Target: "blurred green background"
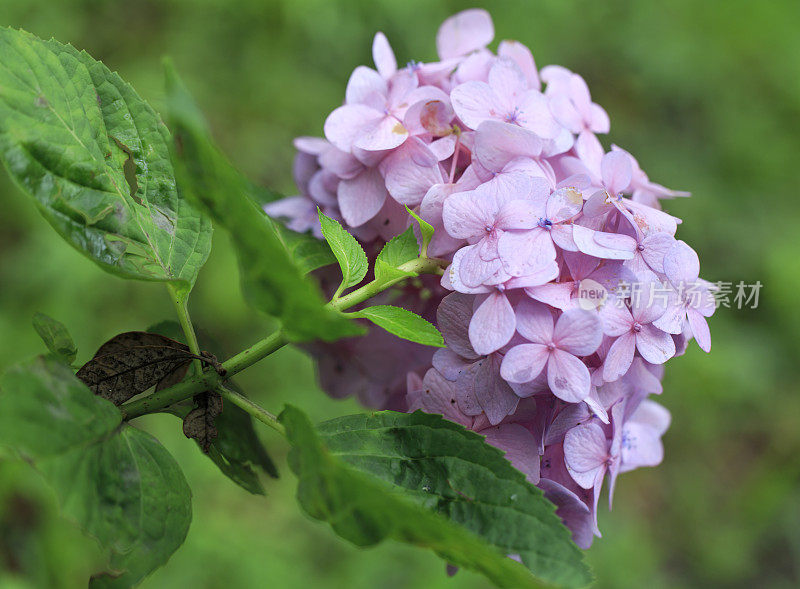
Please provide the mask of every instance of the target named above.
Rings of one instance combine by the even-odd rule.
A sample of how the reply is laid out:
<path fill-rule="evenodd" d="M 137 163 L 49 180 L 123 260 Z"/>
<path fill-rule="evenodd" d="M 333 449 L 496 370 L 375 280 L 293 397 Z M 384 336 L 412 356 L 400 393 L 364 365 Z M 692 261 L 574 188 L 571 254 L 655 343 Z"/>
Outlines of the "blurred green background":
<path fill-rule="evenodd" d="M 711 322 L 714 348 L 708 357 L 692 345 L 687 355 L 669 363 L 662 401 L 674 414 L 663 465 L 622 476 L 612 514 L 601 508 L 602 534 L 588 554 L 601 587 L 797 587 L 800 582 L 800 345 L 800 244 L 797 170 L 800 141 L 800 2 L 794 1 L 524 1 L 490 3 L 498 38 L 514 38 L 529 44 L 540 67 L 555 62 L 582 73 L 613 121 L 610 140 L 632 151 L 653 180 L 694 192 L 693 198 L 667 203 L 669 212 L 686 219 L 678 234 L 700 252 L 704 278 L 765 284 L 756 310 L 721 309 Z M 163 100 L 161 56 L 171 55 L 211 121 L 217 138 L 234 161 L 256 180 L 291 194 L 292 137 L 320 133 L 325 116 L 341 102 L 349 73 L 357 64 L 370 63 L 371 37 L 377 29 L 386 32 L 401 62 L 435 58 L 434 34 L 443 18 L 474 3 L 420 0 L 0 0 L 0 22 L 76 45 L 117 70 L 158 108 Z M 295 479 L 285 466 L 285 444 L 265 430 L 263 438 L 282 467 L 283 478 L 267 482 L 268 498 L 250 496 L 220 475 L 182 434 L 178 422 L 167 415 L 139 421 L 160 436 L 183 465 L 194 492 L 195 517 L 185 547 L 142 585 L 146 588 L 371 587 L 486 587 L 480 577 L 464 572 L 447 579 L 443 564 L 430 554 L 390 543 L 364 552 L 336 540 L 328 528 L 301 515 L 293 500 Z M 21 193 L 0 172 L 0 368 L 44 349 L 29 324 L 34 311 L 42 311 L 66 322 L 86 359 L 103 340 L 121 331 L 139 329 L 173 315 L 165 290 L 156 284 L 126 282 L 105 274 L 60 240 Z M 100 556 L 92 541 L 58 517 L 54 497 L 26 464 L 0 459 L 0 588 L 82 587 Z M 242 304 L 228 237 L 220 230 L 191 302 L 194 320 L 233 351 L 260 338 L 271 325 Z M 286 349 L 241 376 L 240 382 L 255 399 L 276 411 L 288 400 L 322 418 L 357 410 L 354 402 L 330 402 L 316 388 L 312 364 L 299 352 Z"/>

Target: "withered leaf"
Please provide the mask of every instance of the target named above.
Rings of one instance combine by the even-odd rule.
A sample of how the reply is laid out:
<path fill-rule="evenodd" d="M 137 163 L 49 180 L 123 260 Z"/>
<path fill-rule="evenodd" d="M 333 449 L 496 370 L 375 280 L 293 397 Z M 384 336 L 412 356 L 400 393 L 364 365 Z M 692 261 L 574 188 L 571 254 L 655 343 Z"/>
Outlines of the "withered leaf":
<path fill-rule="evenodd" d="M 195 407 L 183 420 L 183 432 L 187 438 L 196 440 L 205 453 L 208 453 L 213 440 L 219 435 L 215 425 L 216 418 L 223 412 L 223 399 L 217 392 L 204 392 L 194 397 Z"/>
<path fill-rule="evenodd" d="M 144 332 L 126 332 L 116 336 L 101 346 L 92 359 L 77 372 L 76 376 L 89 386 L 92 391 L 118 405 L 143 392 L 168 377 L 176 383 L 184 376 L 190 362 L 195 358 L 207 363 L 212 363 L 208 357 L 193 355 L 186 345 L 161 335 Z"/>

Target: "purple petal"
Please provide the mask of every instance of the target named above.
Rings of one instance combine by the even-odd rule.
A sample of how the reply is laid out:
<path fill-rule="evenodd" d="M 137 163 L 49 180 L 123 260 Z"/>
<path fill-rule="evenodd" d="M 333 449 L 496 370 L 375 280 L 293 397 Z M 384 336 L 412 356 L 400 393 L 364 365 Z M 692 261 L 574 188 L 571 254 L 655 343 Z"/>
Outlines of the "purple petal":
<path fill-rule="evenodd" d="M 437 309 L 437 324 L 449 348 L 464 358 L 473 359 L 479 357 L 475 353 L 469 341 L 468 329 L 473 312 L 474 296 L 455 292 L 450 294 L 443 298 Z"/>
<path fill-rule="evenodd" d="M 601 427 L 595 423 L 588 423 L 574 428 L 565 434 L 564 449 L 565 460 L 568 471 L 577 484 L 585 489 L 591 489 L 594 485 L 598 474 L 605 469 L 605 462 L 608 457 L 608 442 Z"/>
<path fill-rule="evenodd" d="M 643 325 L 640 332 L 636 334 L 636 348 L 644 359 L 651 364 L 662 364 L 675 355 L 676 350 L 674 342 L 671 335 L 662 331 L 651 325 Z"/>
<path fill-rule="evenodd" d="M 623 153 L 613 151 L 604 155 L 601 161 L 601 174 L 604 185 L 611 195 L 615 196 L 623 192 L 629 187 L 632 177 L 632 171 L 630 161 Z"/>
<path fill-rule="evenodd" d="M 696 282 L 699 275 L 699 259 L 696 252 L 683 241 L 677 241 L 666 253 L 663 261 L 664 271 L 669 281 L 676 287 L 681 286 L 685 288 L 690 284 Z"/>
<path fill-rule="evenodd" d="M 554 331 L 554 322 L 552 313 L 546 305 L 536 302 L 528 300 L 523 300 L 516 306 L 516 328 L 519 333 L 531 342 L 546 345 L 552 342 Z"/>
<path fill-rule="evenodd" d="M 687 309 L 687 315 L 688 321 L 693 335 L 699 346 L 705 352 L 710 352 L 711 345 L 710 332 L 707 321 L 704 316 L 694 309 Z"/>
<path fill-rule="evenodd" d="M 387 193 L 383 179 L 377 169 L 366 169 L 352 180 L 344 180 L 340 182 L 337 195 L 342 216 L 347 224 L 353 227 L 358 227 L 371 219 L 382 209 Z"/>
<path fill-rule="evenodd" d="M 555 349 L 550 356 L 547 366 L 548 383 L 553 394 L 562 400 L 572 403 L 583 401 L 589 394 L 591 386 L 591 377 L 585 364 L 573 355 L 560 349 Z"/>
<path fill-rule="evenodd" d="M 587 356 L 595 352 L 602 341 L 603 333 L 599 317 L 596 312 L 580 309 L 574 309 L 564 312 L 556 323 L 553 336 L 553 341 L 558 348 L 576 356 Z"/>
<path fill-rule="evenodd" d="M 637 339 L 632 332 L 626 332 L 616 339 L 609 350 L 604 362 L 602 375 L 604 380 L 608 382 L 612 382 L 617 380 L 627 372 L 633 361 L 634 352 L 636 347 Z"/>
<path fill-rule="evenodd" d="M 540 474 L 540 458 L 535 438 L 529 430 L 518 424 L 505 424 L 483 430 L 480 433 L 486 436 L 486 442 L 505 452 L 506 459 L 518 470 L 523 472 L 530 483 L 535 484 L 539 482 Z"/>
<path fill-rule="evenodd" d="M 505 355 L 501 367 L 501 376 L 507 381 L 511 383 L 525 383 L 530 382 L 537 378 L 542 371 L 549 357 L 549 352 L 546 346 L 540 344 L 533 343 L 529 344 L 522 344 L 512 347 Z"/>
<path fill-rule="evenodd" d="M 471 320 L 469 328 L 469 337 L 473 348 L 478 354 L 485 355 L 495 351 L 506 345 L 515 332 L 516 321 L 514 311 L 504 294 L 496 291 L 488 296 L 475 312 Z"/>
<path fill-rule="evenodd" d="M 591 547 L 594 533 L 591 510 L 576 494 L 557 482 L 547 479 L 541 479 L 538 486 L 544 491 L 545 497 L 556 505 L 556 513 L 562 520 L 564 524 L 572 533 L 572 538 L 576 545 L 585 550 Z"/>

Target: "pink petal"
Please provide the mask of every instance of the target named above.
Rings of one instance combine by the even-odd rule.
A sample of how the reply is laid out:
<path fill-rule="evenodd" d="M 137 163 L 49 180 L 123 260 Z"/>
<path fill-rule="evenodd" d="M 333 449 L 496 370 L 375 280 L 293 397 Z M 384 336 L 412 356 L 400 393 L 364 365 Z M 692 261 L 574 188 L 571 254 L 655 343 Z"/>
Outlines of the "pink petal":
<path fill-rule="evenodd" d="M 590 106 L 591 117 L 590 118 L 590 130 L 595 133 L 600 133 L 604 134 L 610 132 L 610 122 L 609 117 L 605 110 L 597 104 L 593 103 Z"/>
<path fill-rule="evenodd" d="M 519 157 L 537 158 L 541 154 L 543 142 L 535 133 L 520 126 L 497 120 L 487 119 L 480 123 L 476 129 L 475 142 L 475 156 L 484 167 L 493 172 L 499 172 L 510 162 Z"/>
<path fill-rule="evenodd" d="M 549 101 L 549 105 L 552 112 L 557 121 L 573 133 L 579 133 L 583 128 L 583 120 L 581 115 L 577 110 L 568 96 L 560 94 L 550 96 Z"/>
<path fill-rule="evenodd" d="M 504 294 L 496 291 L 489 295 L 483 303 L 478 307 L 473 316 L 469 328 L 469 337 L 473 348 L 478 354 L 483 355 L 489 354 L 501 348 L 510 340 L 514 333 L 516 321 L 514 311 Z"/>
<path fill-rule="evenodd" d="M 512 347 L 505 355 L 501 367 L 501 376 L 507 381 L 511 383 L 525 383 L 530 382 L 537 378 L 541 373 L 550 355 L 546 346 L 540 344 L 532 343 L 530 344 L 522 344 Z"/>
<path fill-rule="evenodd" d="M 536 90 L 529 90 L 523 94 L 518 102 L 519 114 L 517 118 L 520 125 L 532 131 L 544 139 L 555 139 L 561 133 L 562 127 L 551 114 L 547 99 L 541 93 Z"/>
<path fill-rule="evenodd" d="M 537 226 L 539 218 L 531 202 L 524 200 L 513 200 L 503 205 L 498 213 L 496 220 L 496 225 L 504 230 L 519 230 L 530 229 Z"/>
<path fill-rule="evenodd" d="M 442 217 L 445 228 L 450 235 L 457 238 L 465 239 L 486 234 L 485 227 L 493 227 L 496 211 L 492 200 L 478 198 L 480 195 L 474 191 L 453 194 L 444 201 L 442 212 Z"/>
<path fill-rule="evenodd" d="M 589 395 L 591 386 L 591 379 L 588 369 L 584 363 L 573 355 L 557 348 L 550 355 L 547 365 L 548 384 L 554 395 L 563 400 L 572 403 L 576 403 L 582 401 Z"/>
<path fill-rule="evenodd" d="M 572 309 L 563 313 L 556 323 L 553 336 L 553 341 L 558 348 L 576 356 L 587 356 L 595 352 L 602 341 L 603 333 L 599 317 L 597 312 L 581 309 Z"/>
<path fill-rule="evenodd" d="M 373 119 L 361 127 L 353 143 L 353 146 L 368 151 L 377 151 L 393 149 L 401 145 L 407 138 L 409 134 L 407 130 L 399 120 L 392 116 L 385 116 L 378 119 Z"/>
<path fill-rule="evenodd" d="M 539 286 L 534 286 L 524 289 L 527 295 L 536 300 L 561 310 L 566 310 L 572 306 L 572 301 L 571 296 L 575 286 L 574 282 L 543 284 Z"/>
<path fill-rule="evenodd" d="M 489 13 L 481 9 L 468 9 L 446 19 L 439 29 L 436 38 L 436 44 L 439 57 L 443 60 L 462 56 L 487 46 L 494 39 L 494 27 Z"/>
<path fill-rule="evenodd" d="M 636 343 L 636 347 L 643 359 L 652 364 L 662 364 L 675 355 L 676 351 L 674 341 L 671 335 L 662 331 L 651 325 L 643 325 L 641 331 L 635 335 Z"/>
<path fill-rule="evenodd" d="M 505 281 L 507 277 L 503 270 L 501 261 L 497 258 L 489 258 L 485 259 L 480 255 L 484 243 L 480 243 L 462 248 L 455 255 L 461 254 L 458 260 L 458 271 L 460 282 L 466 286 L 474 289 L 482 286 L 499 284 Z M 457 259 L 454 255 L 454 265 Z"/>
<path fill-rule="evenodd" d="M 382 32 L 377 32 L 373 41 L 372 50 L 373 60 L 376 67 L 381 76 L 385 79 L 391 78 L 397 70 L 397 62 L 393 51 L 386 37 Z"/>
<path fill-rule="evenodd" d="M 546 345 L 552 342 L 554 331 L 554 323 L 552 313 L 548 307 L 540 303 L 528 300 L 523 300 L 516 306 L 516 330 L 525 338 L 532 342 Z"/>
<path fill-rule="evenodd" d="M 612 382 L 617 380 L 627 372 L 633 361 L 634 352 L 636 347 L 637 339 L 631 331 L 623 334 L 615 340 L 607 354 L 604 362 L 602 375 L 604 380 L 608 382 Z"/>
<path fill-rule="evenodd" d="M 351 154 L 331 146 L 319 158 L 320 165 L 325 169 L 333 173 L 341 179 L 352 179 L 362 171 L 363 165 Z"/>
<path fill-rule="evenodd" d="M 707 321 L 698 311 L 691 308 L 687 310 L 687 317 L 692 333 L 700 348 L 707 353 L 710 352 L 711 344 L 710 332 Z"/>
<path fill-rule="evenodd" d="M 444 181 L 444 176 L 438 164 L 428 167 L 419 165 L 409 158 L 389 166 L 385 174 L 385 181 L 387 190 L 396 201 L 403 205 L 414 206 L 421 203 L 425 195 L 431 187 Z"/>
<path fill-rule="evenodd" d="M 326 138 L 339 149 L 346 152 L 350 152 L 356 138 L 360 136 L 362 127 L 368 123 L 374 124 L 384 118 L 383 114 L 369 107 L 357 104 L 343 106 L 336 109 L 329 115 L 324 124 L 324 130 Z"/>
<path fill-rule="evenodd" d="M 672 236 L 666 233 L 658 232 L 648 236 L 641 242 L 643 249 L 641 253 L 643 259 L 652 270 L 660 274 L 664 274 L 664 268 L 663 264 L 665 255 L 676 242 Z"/>
<path fill-rule="evenodd" d="M 546 217 L 554 223 L 558 223 L 569 219 L 578 213 L 581 209 L 583 205 L 583 196 L 580 192 L 572 188 L 560 188 L 551 194 L 547 202 Z"/>
<path fill-rule="evenodd" d="M 621 300 L 611 296 L 600 309 L 599 316 L 604 334 L 609 336 L 616 337 L 631 331 L 633 324 L 633 319 L 630 312 Z"/>
<path fill-rule="evenodd" d="M 613 151 L 604 155 L 601 161 L 601 172 L 604 185 L 611 195 L 615 196 L 623 192 L 629 187 L 632 176 L 632 171 L 630 161 L 625 155 L 619 152 Z"/>
<path fill-rule="evenodd" d="M 663 445 L 659 437 L 654 430 L 645 425 L 630 421 L 623 426 L 623 434 L 628 442 L 623 447 L 621 453 L 622 467 L 620 471 L 624 472 L 632 470 L 638 467 L 656 466 L 662 462 L 664 453 Z"/>
<path fill-rule="evenodd" d="M 376 93 L 382 96 L 386 96 L 388 89 L 386 81 L 378 72 L 365 66 L 358 66 L 352 73 L 347 85 L 345 102 L 349 105 L 362 104 L 366 102 L 372 93 Z"/>
<path fill-rule="evenodd" d="M 591 256 L 603 259 L 632 259 L 634 256 L 634 251 L 636 244 L 635 240 L 626 236 L 609 237 L 611 234 L 601 233 L 577 224 L 572 225 L 574 242 L 579 250 L 584 253 Z M 607 245 L 600 243 L 604 241 Z"/>
<path fill-rule="evenodd" d="M 411 133 L 416 134 L 429 133 L 435 137 L 447 136 L 452 130 L 451 122 L 456 115 L 445 94 L 442 99 L 418 101 L 407 110 L 404 117 L 404 123 Z M 454 135 L 450 142 L 454 143 Z"/>
<path fill-rule="evenodd" d="M 541 84 L 535 63 L 532 55 L 530 49 L 520 42 L 511 40 L 505 40 L 500 42 L 497 53 L 501 57 L 506 57 L 512 59 L 518 66 L 522 72 L 526 80 L 528 88 L 540 90 Z"/>
<path fill-rule="evenodd" d="M 453 89 L 450 96 L 453 107 L 457 115 L 469 128 L 476 129 L 483 121 L 495 118 L 494 110 L 498 102 L 498 98 L 489 85 L 483 82 L 473 81 L 459 85 Z"/>
<path fill-rule="evenodd" d="M 683 241 L 676 241 L 665 255 L 663 262 L 664 268 L 664 272 L 669 280 L 675 287 L 682 286 L 686 288 L 697 280 L 699 273 L 699 259 L 695 251 Z"/>
<path fill-rule="evenodd" d="M 567 432 L 564 443 L 564 453 L 566 465 L 570 474 L 577 484 L 586 490 L 593 487 L 598 474 L 605 469 L 605 462 L 608 456 L 608 442 L 601 427 L 595 423 L 588 423 L 574 428 Z"/>
<path fill-rule="evenodd" d="M 528 231 L 518 232 L 505 232 L 498 241 L 498 253 L 506 271 L 513 276 L 523 276 L 535 273 L 549 266 L 556 256 L 556 251 L 551 238 L 547 232 L 537 227 Z"/>
<path fill-rule="evenodd" d="M 488 82 L 492 89 L 499 96 L 509 98 L 520 95 L 527 90 L 527 81 L 522 71 L 515 61 L 509 58 L 499 57 L 494 63 L 489 73 Z"/>
<path fill-rule="evenodd" d="M 373 218 L 381 209 L 388 194 L 385 187 L 384 181 L 377 169 L 370 167 L 351 180 L 341 180 L 337 192 L 339 205 L 342 216 L 347 224 L 353 227 L 358 227 Z"/>

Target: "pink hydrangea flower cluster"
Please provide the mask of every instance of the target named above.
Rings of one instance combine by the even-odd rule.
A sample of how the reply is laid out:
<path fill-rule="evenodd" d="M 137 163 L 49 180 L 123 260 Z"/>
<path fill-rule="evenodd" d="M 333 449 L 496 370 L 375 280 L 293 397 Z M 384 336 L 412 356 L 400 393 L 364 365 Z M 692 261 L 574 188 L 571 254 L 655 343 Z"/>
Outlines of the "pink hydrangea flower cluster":
<path fill-rule="evenodd" d="M 669 412 L 648 397 L 662 393 L 663 363 L 684 352 L 691 338 L 709 352 L 710 336 L 706 320 L 715 309 L 711 284 L 700 279 L 697 253 L 674 237 L 680 220 L 661 210 L 660 200 L 689 195 L 652 183 L 631 154 L 615 145 L 607 152 L 596 135 L 610 132 L 609 116 L 593 99 L 582 77 L 560 66 L 537 67 L 529 49 L 516 41 L 501 41 L 495 54 L 487 48 L 495 33 L 487 12 L 472 8 L 446 20 L 437 34 L 438 63 L 411 63 L 400 69 L 386 37 L 378 32 L 373 43 L 374 68 L 357 66 L 347 85 L 344 105 L 333 111 L 324 123 L 325 138 L 298 138 L 295 175 L 301 194 L 267 206 L 268 214 L 286 219 L 293 230 L 319 232 L 316 208 L 340 220 L 372 251 L 410 225 L 405 206 L 411 207 L 436 228 L 428 254 L 450 261 L 440 285 L 409 285 L 403 294 L 407 307 L 435 319 L 448 347 L 435 352 L 373 331 L 361 340 L 315 347 L 325 388 L 337 396 L 353 390 L 372 406 L 436 413 L 481 433 L 553 501 L 579 546 L 588 547 L 597 534 L 597 505 L 603 482 L 608 480 L 610 506 L 617 474 L 662 461 L 662 437 L 670 422 Z"/>

